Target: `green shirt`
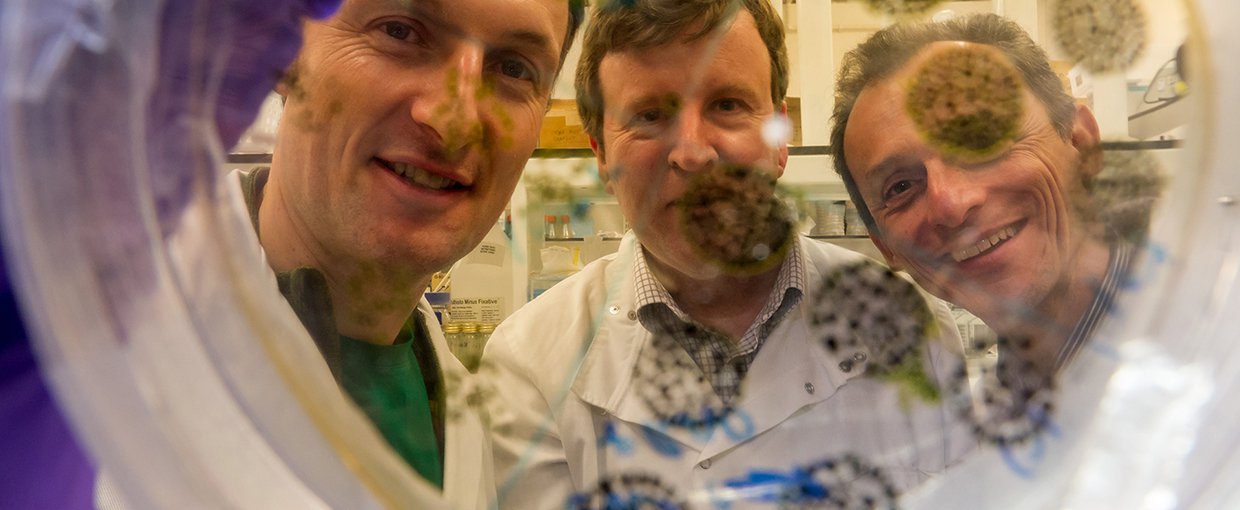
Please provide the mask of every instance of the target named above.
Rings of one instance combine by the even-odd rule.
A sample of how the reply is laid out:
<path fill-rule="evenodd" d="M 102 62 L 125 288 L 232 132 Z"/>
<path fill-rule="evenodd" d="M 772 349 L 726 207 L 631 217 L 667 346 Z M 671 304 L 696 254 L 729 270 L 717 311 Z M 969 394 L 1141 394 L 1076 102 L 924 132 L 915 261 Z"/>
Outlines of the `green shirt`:
<path fill-rule="evenodd" d="M 337 382 L 365 413 L 395 451 L 424 478 L 442 488 L 443 478 L 444 419 L 439 367 L 423 315 L 414 310 L 397 339 L 404 339 L 391 345 L 374 345 L 340 335 L 336 327 L 330 296 L 325 278 L 316 268 L 303 267 L 276 275 L 280 290 L 310 334 Z M 258 210 L 268 173 L 267 167 L 241 173 L 242 189 L 254 229 L 258 232 Z"/>
<path fill-rule="evenodd" d="M 443 473 L 439 450 L 436 444 L 430 401 L 418 361 L 411 346 L 416 339 L 411 333 L 404 341 L 391 345 L 378 345 L 342 336 L 340 347 L 341 382 L 345 390 L 365 413 L 399 455 L 425 479 L 442 489 Z"/>

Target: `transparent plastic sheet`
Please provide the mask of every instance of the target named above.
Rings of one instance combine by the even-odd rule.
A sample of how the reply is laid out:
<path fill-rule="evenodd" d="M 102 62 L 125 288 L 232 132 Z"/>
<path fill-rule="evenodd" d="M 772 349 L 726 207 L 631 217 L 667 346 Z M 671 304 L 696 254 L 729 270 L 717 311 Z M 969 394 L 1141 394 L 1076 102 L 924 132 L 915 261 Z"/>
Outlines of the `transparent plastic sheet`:
<path fill-rule="evenodd" d="M 1204 125 L 1195 123 L 1185 151 L 1192 155 L 1167 161 L 1176 171 L 1175 186 L 1157 216 L 1159 223 L 1146 255 L 1125 283 L 1118 324 L 1111 325 L 1060 383 L 1053 422 L 1046 434 L 1035 439 L 1033 444 L 1016 448 L 989 448 L 950 475 L 908 499 L 909 506 L 927 508 L 995 507 L 1000 508 L 1115 508 L 1184 506 L 1201 499 L 1193 491 L 1177 493 L 1173 487 L 1207 485 L 1216 488 L 1211 497 L 1226 493 L 1226 484 L 1210 482 L 1215 477 L 1194 456 L 1219 457 L 1206 463 L 1215 466 L 1230 455 L 1233 438 L 1217 440 L 1228 447 L 1218 450 L 1194 447 L 1197 436 L 1228 421 L 1212 417 L 1216 413 L 1228 415 L 1226 392 L 1216 387 L 1215 375 L 1232 363 L 1230 354 L 1185 358 L 1184 349 L 1194 350 L 1200 344 L 1183 340 L 1183 335 L 1218 339 L 1227 345 L 1235 335 L 1203 333 L 1200 325 L 1223 323 L 1225 301 L 1235 284 L 1235 259 L 1218 260 L 1202 253 L 1230 252 L 1233 248 L 1228 223 L 1218 216 L 1234 203 L 1234 182 L 1225 168 L 1208 166 L 1199 155 L 1212 153 L 1212 137 L 1201 133 L 1215 128 L 1215 112 L 1231 110 L 1211 106 L 1213 83 L 1194 90 L 1194 98 L 1207 98 L 1197 105 L 1196 119 L 1210 119 Z M 688 499 L 705 507 L 707 503 L 738 496 L 724 489 L 688 494 Z M 1186 265 L 1198 271 L 1192 283 L 1178 281 Z M 1212 43 L 1199 40 L 1189 43 L 1202 52 L 1216 51 Z M 1203 311 L 1198 294 L 1207 291 L 1214 296 Z M 1203 188 L 1205 173 L 1223 177 Z M 1210 81 L 1214 68 L 1193 79 Z M 533 449 L 522 458 L 522 463 L 540 454 Z M 623 438 L 616 443 L 619 449 L 632 449 Z M 1205 64 L 1204 55 L 1194 55 L 1192 62 Z M 548 432 L 541 428 L 530 435 L 535 439 Z M 1182 313 L 1168 320 L 1166 310 Z M 1187 204 L 1195 204 L 1207 210 L 1191 210 Z M 634 479 L 630 482 L 640 485 L 650 480 Z"/>
<path fill-rule="evenodd" d="M 150 78 L 157 8 L 125 2 L 89 4 L 91 25 L 77 17 L 70 27 L 44 33 L 78 35 L 77 42 L 37 43 L 39 30 L 9 30 L 37 4 L 9 2 L 3 10 L 5 65 L 29 64 L 16 74 L 5 68 L 4 206 L 7 243 L 33 327 L 40 335 L 45 367 L 94 452 L 137 506 L 334 507 L 431 506 L 430 489 L 411 479 L 375 436 L 356 438 L 366 426 L 341 398 L 325 369 L 301 373 L 319 359 L 307 337 L 273 292 L 239 200 L 215 177 L 221 154 L 211 122 L 200 115 L 184 120 L 185 131 L 155 132 L 143 91 L 159 87 Z M 1226 57 L 1240 49 L 1229 23 L 1240 21 L 1235 6 L 1205 1 L 1199 6 L 1208 40 L 1199 46 L 1203 62 L 1198 119 L 1203 129 L 1186 150 L 1201 157 L 1184 165 L 1204 172 L 1180 173 L 1152 235 L 1155 249 L 1134 274 L 1133 293 L 1124 299 L 1125 316 L 1062 379 L 1054 428 L 1032 445 L 1018 449 L 988 448 L 903 501 L 910 508 L 1227 508 L 1237 505 L 1234 412 L 1237 325 L 1226 320 L 1238 311 L 1236 209 L 1222 198 L 1238 196 L 1236 173 L 1226 165 L 1240 157 L 1226 141 L 1240 138 L 1227 114 L 1240 111 L 1235 99 L 1213 93 L 1240 89 L 1240 79 Z M 70 57 L 27 59 L 29 48 L 88 53 L 106 62 L 87 65 Z M 106 97 L 108 111 L 83 119 L 81 104 L 45 99 Z M 187 103 L 212 103 L 213 92 L 188 93 Z M 690 495 L 693 501 L 715 501 L 721 493 Z M 120 118 L 125 127 L 101 133 L 97 126 L 116 124 Z M 181 140 L 194 140 L 202 146 L 183 150 Z M 228 56 L 215 53 L 202 61 L 221 62 Z M 167 110 L 188 106 L 173 98 Z"/>
<path fill-rule="evenodd" d="M 1186 171 L 1177 174 L 1153 223 L 1148 252 L 1134 269 L 1114 323 L 1061 379 L 1056 427 L 1039 449 L 1016 458 L 1003 451 L 990 451 L 972 459 L 905 500 L 910 508 L 957 508 L 981 500 L 995 508 L 1231 508 L 1240 503 L 1236 485 L 1236 398 L 1237 329 L 1234 318 L 1238 310 L 1235 194 L 1240 188 L 1240 177 L 1230 163 L 1237 157 L 1234 141 L 1238 127 L 1232 114 L 1240 104 L 1233 93 L 1240 75 L 1230 57 L 1240 46 L 1232 26 L 1240 12 L 1227 2 L 1197 2 L 1187 6 L 1192 21 L 1190 47 L 1195 100 L 1192 130 L 1180 163 Z"/>
<path fill-rule="evenodd" d="M 170 2 L 141 1 L 57 2 L 13 1 L 3 4 L 3 200 L 7 256 L 45 372 L 98 463 L 132 507 L 357 508 L 440 506 L 428 485 L 412 475 L 342 396 L 312 343 L 275 289 L 234 188 L 219 178 L 220 137 L 234 141 L 299 45 L 297 33 L 302 15 L 331 9 L 330 2 Z"/>

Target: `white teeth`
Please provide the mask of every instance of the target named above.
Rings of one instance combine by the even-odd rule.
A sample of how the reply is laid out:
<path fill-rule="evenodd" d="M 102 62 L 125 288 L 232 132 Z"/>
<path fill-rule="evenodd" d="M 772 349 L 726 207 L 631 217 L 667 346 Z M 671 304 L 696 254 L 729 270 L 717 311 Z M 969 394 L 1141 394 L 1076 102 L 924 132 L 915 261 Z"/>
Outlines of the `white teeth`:
<path fill-rule="evenodd" d="M 438 175 L 432 174 L 407 163 L 402 163 L 392 162 L 390 164 L 394 171 L 414 184 L 433 189 L 445 189 L 455 184 L 455 181 Z"/>
<path fill-rule="evenodd" d="M 1007 227 L 989 237 L 981 240 L 968 247 L 952 252 L 951 256 L 957 263 L 974 257 L 991 249 L 1006 240 L 1014 236 L 1016 230 L 1012 227 Z"/>

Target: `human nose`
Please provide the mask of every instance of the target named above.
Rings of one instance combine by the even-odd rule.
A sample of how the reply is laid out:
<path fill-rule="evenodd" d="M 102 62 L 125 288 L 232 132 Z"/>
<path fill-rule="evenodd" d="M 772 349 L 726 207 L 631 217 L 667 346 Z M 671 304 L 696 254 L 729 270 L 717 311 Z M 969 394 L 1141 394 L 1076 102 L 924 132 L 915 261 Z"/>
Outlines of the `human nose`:
<path fill-rule="evenodd" d="M 709 130 L 709 126 L 702 122 L 701 116 L 695 112 L 682 110 L 677 117 L 676 128 L 673 134 L 672 146 L 668 158 L 669 163 L 672 167 L 691 172 L 706 170 L 711 168 L 718 161 L 718 155 L 713 145 Z"/>
<path fill-rule="evenodd" d="M 445 155 L 451 159 L 465 153 L 467 148 L 481 140 L 483 134 L 478 97 L 482 89 L 483 69 L 483 49 L 474 45 L 464 44 L 445 60 L 437 77 L 428 84 L 430 90 L 423 101 L 413 100 L 412 115 L 415 120 L 434 131 L 442 142 Z"/>
<path fill-rule="evenodd" d="M 968 224 L 985 200 L 986 193 L 983 184 L 978 181 L 978 176 L 967 172 L 963 169 L 939 160 L 926 163 L 927 171 L 926 194 L 928 207 L 927 218 L 932 225 L 940 229 L 956 229 Z"/>

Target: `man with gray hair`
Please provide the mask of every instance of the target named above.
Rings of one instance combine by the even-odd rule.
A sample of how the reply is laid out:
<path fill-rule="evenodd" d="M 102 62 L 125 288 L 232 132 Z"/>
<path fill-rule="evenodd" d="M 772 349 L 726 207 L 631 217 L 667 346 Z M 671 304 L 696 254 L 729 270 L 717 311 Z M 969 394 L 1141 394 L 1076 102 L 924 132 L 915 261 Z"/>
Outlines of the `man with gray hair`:
<path fill-rule="evenodd" d="M 1105 317 L 1132 256 L 1133 248 L 1098 220 L 1097 207 L 1089 192 L 1103 166 L 1098 125 L 1089 109 L 1072 101 L 1044 53 L 1015 22 L 988 13 L 936 23 L 896 25 L 884 29 L 845 56 L 838 83 L 831 142 L 836 169 L 870 229 L 871 237 L 893 268 L 907 270 L 927 291 L 970 310 L 1004 338 L 1000 356 L 1011 361 L 1005 367 L 1044 382 L 1072 360 Z"/>

